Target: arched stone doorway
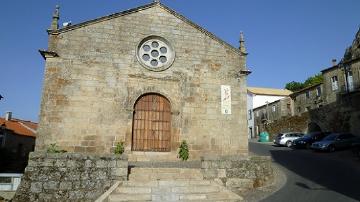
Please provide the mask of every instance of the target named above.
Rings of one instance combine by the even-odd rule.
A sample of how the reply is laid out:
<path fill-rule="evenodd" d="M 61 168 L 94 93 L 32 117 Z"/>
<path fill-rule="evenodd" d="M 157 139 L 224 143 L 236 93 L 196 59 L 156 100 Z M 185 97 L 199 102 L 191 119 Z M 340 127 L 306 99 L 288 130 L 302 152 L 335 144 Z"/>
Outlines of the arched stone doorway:
<path fill-rule="evenodd" d="M 322 131 L 319 125 L 313 122 L 310 122 L 308 125 L 308 133 L 315 132 L 321 132 Z"/>
<path fill-rule="evenodd" d="M 148 151 L 163 152 L 167 152 L 171 150 L 171 105 L 168 99 L 163 96 L 159 94 L 151 93 L 142 95 L 135 103 L 134 108 L 133 120 L 132 141 L 132 151 Z"/>

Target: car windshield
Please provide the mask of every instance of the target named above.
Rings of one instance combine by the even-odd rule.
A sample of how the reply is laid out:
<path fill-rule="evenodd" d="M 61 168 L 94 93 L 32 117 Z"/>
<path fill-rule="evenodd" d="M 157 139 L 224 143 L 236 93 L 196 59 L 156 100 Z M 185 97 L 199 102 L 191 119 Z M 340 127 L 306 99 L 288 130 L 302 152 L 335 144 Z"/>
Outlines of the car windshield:
<path fill-rule="evenodd" d="M 338 136 L 338 134 L 332 134 L 328 136 L 323 139 L 324 140 L 335 140 Z"/>
<path fill-rule="evenodd" d="M 313 132 L 315 133 L 309 133 L 303 136 L 305 138 L 312 138 L 317 136 L 320 134 L 317 132 Z"/>
<path fill-rule="evenodd" d="M 277 135 L 277 137 L 281 137 L 283 134 L 282 135 L 281 133 Z"/>

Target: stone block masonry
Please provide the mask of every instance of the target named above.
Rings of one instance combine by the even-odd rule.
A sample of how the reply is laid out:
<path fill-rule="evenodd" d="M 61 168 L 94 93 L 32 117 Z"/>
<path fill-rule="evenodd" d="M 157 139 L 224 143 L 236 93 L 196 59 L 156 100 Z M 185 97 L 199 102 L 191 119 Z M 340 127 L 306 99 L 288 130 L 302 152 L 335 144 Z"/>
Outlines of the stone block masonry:
<path fill-rule="evenodd" d="M 102 194 L 117 181 L 126 181 L 128 173 L 128 163 L 127 156 L 111 155 L 94 155 L 75 153 L 56 153 L 32 152 L 29 157 L 29 162 L 24 174 L 20 185 L 13 200 L 14 202 L 19 201 L 93 201 Z"/>
<path fill-rule="evenodd" d="M 154 3 L 129 12 L 121 13 L 52 31 L 49 37 L 49 50 L 54 52 L 59 56 L 46 58 L 45 73 L 39 124 L 35 151 L 44 151 L 49 144 L 55 143 L 60 147 L 70 152 L 103 153 L 111 153 L 117 142 L 124 142 L 125 153 L 131 154 L 135 151 L 157 151 L 156 145 L 148 141 L 137 148 L 134 139 L 148 139 L 144 134 L 160 133 L 164 129 L 170 133 L 165 150 L 170 152 L 176 158 L 177 150 L 182 140 L 186 140 L 189 146 L 190 157 L 198 161 L 201 155 L 210 153 L 223 155 L 248 154 L 247 139 L 246 102 L 246 76 L 238 72 L 246 70 L 246 54 L 218 39 L 210 33 L 190 22 L 163 5 Z M 149 38 L 166 40 L 173 49 L 175 60 L 169 68 L 161 71 L 145 66 L 137 53 L 143 41 Z M 161 116 L 167 122 L 159 121 L 155 108 L 150 111 L 156 115 L 155 121 L 145 115 L 141 118 L 148 121 L 146 129 L 148 133 L 135 134 L 134 126 L 134 114 L 142 114 L 135 110 L 139 100 L 147 95 L 156 95 L 164 97 L 170 104 L 171 116 Z M 231 114 L 221 114 L 221 85 L 231 86 Z M 141 122 L 135 129 L 142 127 Z"/>
<path fill-rule="evenodd" d="M 246 157 L 238 156 L 208 157 L 203 157 L 201 160 L 201 166 L 204 179 L 210 180 L 214 180 L 222 184 L 228 188 L 234 191 L 243 191 L 268 185 L 273 182 L 273 169 L 271 165 L 271 157 L 259 156 Z"/>

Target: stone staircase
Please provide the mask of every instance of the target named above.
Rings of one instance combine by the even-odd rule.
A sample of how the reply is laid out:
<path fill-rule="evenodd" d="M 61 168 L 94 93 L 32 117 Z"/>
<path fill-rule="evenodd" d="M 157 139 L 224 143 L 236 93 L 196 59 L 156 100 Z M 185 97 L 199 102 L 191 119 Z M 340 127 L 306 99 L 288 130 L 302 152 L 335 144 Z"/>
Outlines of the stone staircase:
<path fill-rule="evenodd" d="M 126 181 L 119 185 L 108 197 L 108 202 L 131 201 L 241 201 L 242 197 L 228 190 L 223 186 L 208 180 L 204 180 L 200 169 L 196 168 L 139 168 L 135 167 L 130 169 L 129 181 Z"/>

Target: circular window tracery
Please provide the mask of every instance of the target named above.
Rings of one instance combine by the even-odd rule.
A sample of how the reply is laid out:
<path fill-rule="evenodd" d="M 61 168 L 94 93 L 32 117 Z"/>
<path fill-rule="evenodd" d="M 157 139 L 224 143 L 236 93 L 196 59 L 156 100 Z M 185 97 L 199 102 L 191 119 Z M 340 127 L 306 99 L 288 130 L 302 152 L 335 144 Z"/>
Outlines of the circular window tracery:
<path fill-rule="evenodd" d="M 137 57 L 140 63 L 146 68 L 153 71 L 161 71 L 166 69 L 171 66 L 173 62 L 175 57 L 175 53 L 172 47 L 167 40 L 161 37 L 157 36 L 151 36 L 146 38 L 140 42 L 137 48 Z"/>

